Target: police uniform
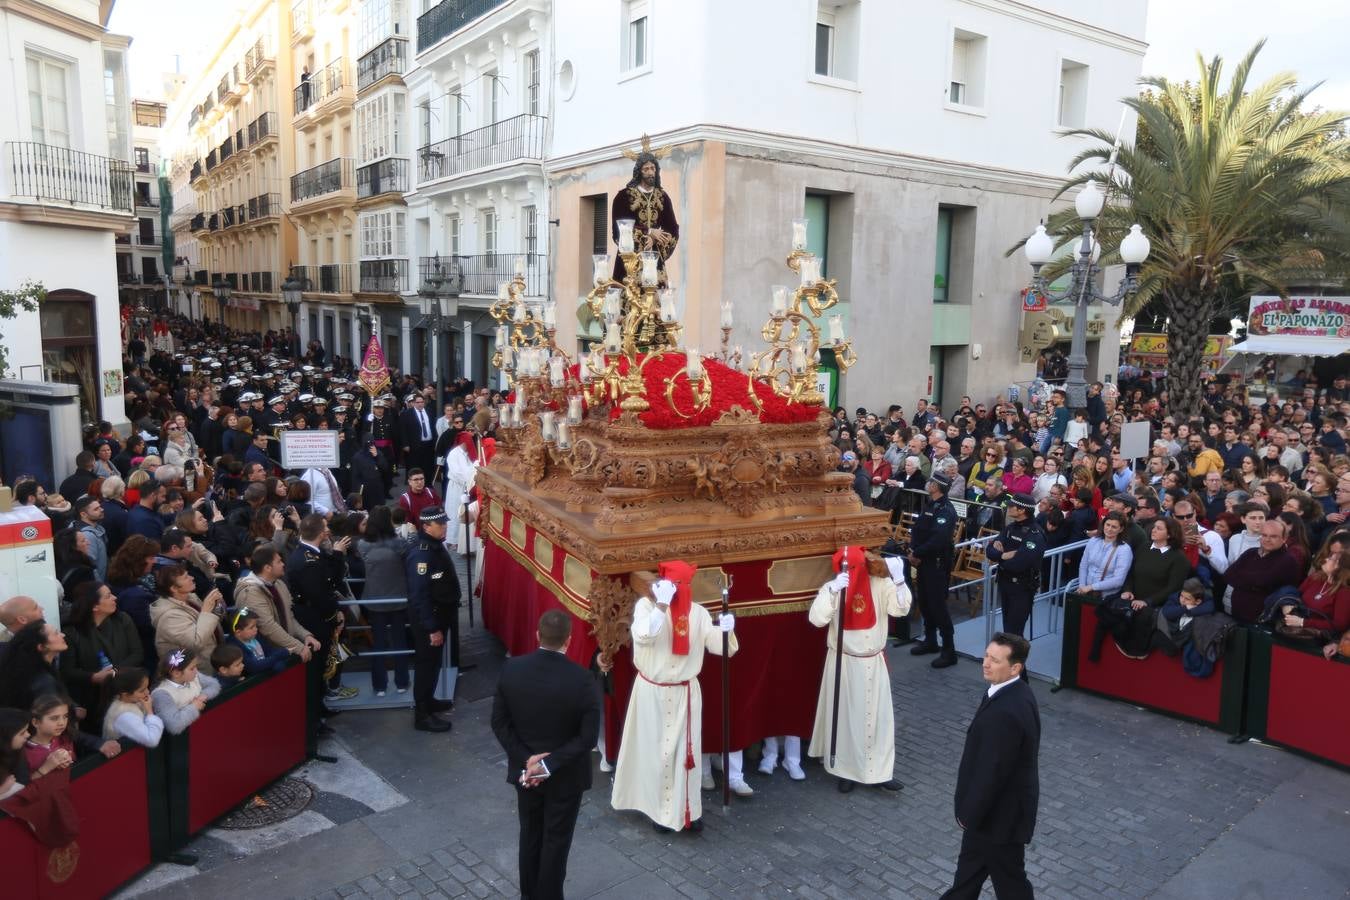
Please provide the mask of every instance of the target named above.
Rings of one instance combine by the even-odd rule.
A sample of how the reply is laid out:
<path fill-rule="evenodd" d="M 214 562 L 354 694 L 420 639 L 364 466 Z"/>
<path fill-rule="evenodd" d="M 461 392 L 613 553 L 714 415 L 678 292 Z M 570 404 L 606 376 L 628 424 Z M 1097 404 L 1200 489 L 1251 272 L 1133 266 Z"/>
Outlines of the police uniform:
<path fill-rule="evenodd" d="M 450 723 L 432 714 L 448 711 L 453 704 L 449 701 L 437 701 L 434 696 L 442 659 L 442 648 L 431 645 L 432 634 L 449 632 L 450 665 L 458 667 L 459 641 L 458 611 L 462 595 L 459 580 L 451 558 L 442 541 L 421 532 L 411 545 L 405 561 L 408 587 L 408 614 L 414 638 L 414 726 L 419 730 L 438 732 L 450 730 Z M 441 506 L 430 506 L 423 510 L 419 518 L 420 525 L 448 523 L 449 519 Z"/>
<path fill-rule="evenodd" d="M 931 664 L 935 669 L 955 665 L 954 628 L 946 602 L 954 556 L 954 536 L 958 518 L 956 509 L 946 495 L 952 480 L 941 474 L 930 477 L 928 484 L 938 484 L 942 492 L 941 498 L 928 504 L 915 521 L 910 534 L 911 554 L 917 558 L 916 590 L 924 621 L 925 635 L 924 640 L 911 650 L 912 656 L 938 652 L 938 637 L 942 638 L 940 656 Z"/>
<path fill-rule="evenodd" d="M 337 625 L 338 603 L 345 574 L 345 562 L 341 555 L 301 542 L 286 560 L 286 580 L 293 598 L 293 613 L 297 621 L 319 641 L 320 646 L 307 665 L 311 741 L 316 740 L 321 717 L 325 714 L 324 697 L 330 685 L 325 675 Z"/>
<path fill-rule="evenodd" d="M 1007 523 L 996 540 L 989 544 L 986 554 L 989 561 L 998 563 L 997 579 L 1003 614 L 1003 631 L 1025 636 L 1026 624 L 1031 614 L 1035 595 L 1039 585 L 1041 567 L 1047 540 L 1044 534 L 1032 517 L 1036 504 L 1030 495 L 1018 493 L 1011 498 L 1011 505 L 1023 509 L 1028 515 L 1023 521 Z"/>

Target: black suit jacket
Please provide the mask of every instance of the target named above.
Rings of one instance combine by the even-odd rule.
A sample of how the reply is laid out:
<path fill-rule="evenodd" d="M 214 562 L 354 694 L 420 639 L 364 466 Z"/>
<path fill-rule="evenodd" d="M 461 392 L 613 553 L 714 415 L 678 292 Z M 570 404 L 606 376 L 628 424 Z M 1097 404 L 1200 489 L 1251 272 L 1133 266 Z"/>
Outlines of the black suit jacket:
<path fill-rule="evenodd" d="M 1024 680 L 1019 679 L 1000 690 L 979 709 L 969 726 L 959 770 L 955 798 L 955 811 L 958 822 L 967 829 L 998 844 L 1029 843 L 1034 832 L 1039 796 L 1038 760 L 1040 733 L 1040 722 L 1038 706 L 1031 688 Z"/>
<path fill-rule="evenodd" d="M 435 429 L 436 419 L 431 413 L 427 412 L 429 431 L 432 437 L 427 441 L 423 441 L 420 421 L 415 410 L 410 408 L 399 414 L 399 436 L 400 446 L 407 446 L 412 454 L 430 453 L 435 445 Z"/>
<path fill-rule="evenodd" d="M 558 652 L 541 649 L 532 654 L 507 660 L 501 672 L 492 710 L 492 729 L 508 756 L 506 776 L 508 783 L 516 783 L 528 757 L 538 753 L 550 753 L 545 762 L 552 776 L 544 783 L 550 790 L 562 793 L 579 793 L 590 788 L 592 780 L 590 752 L 597 742 L 601 716 L 600 694 L 592 674 Z"/>

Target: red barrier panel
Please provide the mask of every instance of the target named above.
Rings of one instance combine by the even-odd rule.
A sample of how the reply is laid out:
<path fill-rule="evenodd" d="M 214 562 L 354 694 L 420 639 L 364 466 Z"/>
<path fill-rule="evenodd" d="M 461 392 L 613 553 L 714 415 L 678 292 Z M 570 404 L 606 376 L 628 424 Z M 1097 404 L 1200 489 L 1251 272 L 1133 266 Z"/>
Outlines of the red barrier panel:
<path fill-rule="evenodd" d="M 229 699 L 210 708 L 177 739 L 187 738 L 187 832 L 194 834 L 305 760 L 305 668 L 297 664 L 274 676 L 248 685 Z"/>
<path fill-rule="evenodd" d="M 1345 766 L 1350 766 L 1350 708 L 1343 700 L 1350 695 L 1350 665 L 1336 661 L 1329 662 L 1318 653 L 1275 644 L 1271 647 L 1267 717 L 1265 736 L 1275 742 Z"/>
<path fill-rule="evenodd" d="M 0 820 L 0 891 L 7 898 L 41 898 L 45 900 L 78 900 L 106 896 L 152 864 L 150 794 L 146 749 L 135 747 L 77 774 L 71 782 L 71 798 L 80 820 L 79 837 L 66 848 L 53 849 L 40 844 L 25 824 L 11 817 Z"/>

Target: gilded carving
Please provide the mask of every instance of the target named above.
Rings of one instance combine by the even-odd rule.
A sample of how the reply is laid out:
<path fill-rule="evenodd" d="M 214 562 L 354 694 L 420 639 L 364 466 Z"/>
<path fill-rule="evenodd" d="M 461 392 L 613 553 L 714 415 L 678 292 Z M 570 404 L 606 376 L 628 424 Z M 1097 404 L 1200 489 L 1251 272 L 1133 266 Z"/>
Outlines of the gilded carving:
<path fill-rule="evenodd" d="M 629 643 L 631 639 L 630 628 L 635 597 L 623 578 L 602 577 L 593 580 L 588 600 L 590 608 L 590 624 L 601 653 L 606 660 L 612 660 L 620 647 Z"/>

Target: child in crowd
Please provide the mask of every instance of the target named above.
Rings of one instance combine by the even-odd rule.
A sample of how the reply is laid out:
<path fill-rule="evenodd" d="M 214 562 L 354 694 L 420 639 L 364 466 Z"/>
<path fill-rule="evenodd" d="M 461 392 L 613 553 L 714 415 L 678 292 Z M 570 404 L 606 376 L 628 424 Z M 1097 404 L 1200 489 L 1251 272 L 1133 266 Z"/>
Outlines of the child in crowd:
<path fill-rule="evenodd" d="M 1089 427 L 1086 417 L 1086 409 L 1078 408 L 1074 413 L 1074 417 L 1072 421 L 1066 424 L 1064 439 L 1064 445 L 1068 447 L 1082 448 L 1081 442 L 1085 441 L 1089 434 Z"/>
<path fill-rule="evenodd" d="M 169 653 L 161 660 L 158 673 L 159 681 L 152 693 L 152 709 L 172 735 L 181 733 L 199 717 L 207 702 L 217 696 L 221 691 L 220 683 L 213 677 L 199 673 L 195 656 L 180 648 Z"/>
<path fill-rule="evenodd" d="M 164 731 L 164 722 L 153 712 L 148 673 L 141 667 L 129 667 L 116 672 L 112 679 L 112 690 L 114 697 L 104 717 L 103 737 L 113 741 L 125 738 L 146 747 L 157 747 Z"/>
<path fill-rule="evenodd" d="M 407 511 L 401 506 L 395 506 L 391 511 L 391 519 L 395 528 L 396 534 L 402 539 L 406 541 L 414 539 L 417 535 L 416 525 L 407 521 Z"/>
<path fill-rule="evenodd" d="M 1206 677 L 1212 673 L 1215 660 L 1209 657 L 1195 644 L 1193 632 L 1197 618 L 1215 614 L 1216 605 L 1205 585 L 1199 578 L 1191 577 L 1184 582 L 1181 590 L 1175 597 L 1169 598 L 1162 608 L 1157 622 L 1158 638 L 1155 643 L 1169 654 L 1181 653 L 1184 670 L 1189 674 L 1198 677 Z"/>
<path fill-rule="evenodd" d="M 120 744 L 114 740 L 102 741 L 90 735 L 81 734 L 70 725 L 71 703 L 66 697 L 54 694 L 46 694 L 38 697 L 31 708 L 30 735 L 24 744 L 24 757 L 33 778 L 39 778 L 56 769 L 69 767 L 76 760 L 77 750 L 85 753 L 100 752 L 110 759 L 120 751 Z"/>
<path fill-rule="evenodd" d="M 242 651 L 243 672 L 249 676 L 284 670 L 291 654 L 284 648 L 274 647 L 259 636 L 258 616 L 244 605 L 227 617 L 231 624 L 232 634 L 226 638 L 227 646 L 234 646 Z"/>
<path fill-rule="evenodd" d="M 215 677 L 219 682 L 222 689 L 228 688 L 241 682 L 245 676 L 245 654 L 241 648 L 232 644 L 219 644 L 211 654 L 211 665 L 215 672 Z"/>

